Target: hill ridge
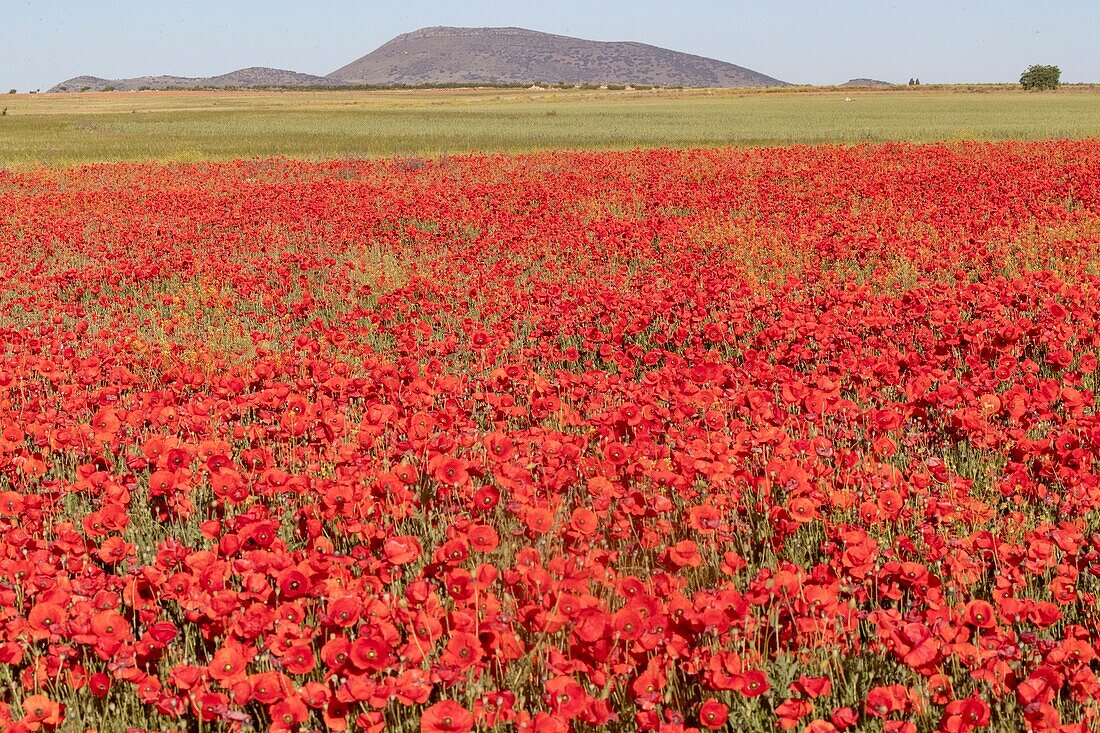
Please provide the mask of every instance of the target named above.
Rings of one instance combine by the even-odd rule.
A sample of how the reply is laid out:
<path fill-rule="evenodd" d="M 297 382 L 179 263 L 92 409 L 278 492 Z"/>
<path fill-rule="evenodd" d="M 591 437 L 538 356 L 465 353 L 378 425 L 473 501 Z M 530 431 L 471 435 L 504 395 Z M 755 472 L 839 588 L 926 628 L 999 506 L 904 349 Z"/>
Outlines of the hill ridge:
<path fill-rule="evenodd" d="M 354 84 L 383 85 L 429 83 L 607 83 L 664 86 L 713 87 L 784 86 L 786 82 L 728 62 L 633 41 L 594 41 L 516 27 L 474 27 L 430 26 L 397 36 L 372 52 L 329 74 L 328 78 Z"/>
<path fill-rule="evenodd" d="M 135 91 L 141 89 L 156 89 L 225 88 L 233 87 L 238 88 L 305 86 L 342 86 L 342 83 L 328 78 L 281 69 L 253 66 L 210 77 L 189 77 L 169 75 L 143 76 L 130 78 L 112 79 L 86 75 L 74 77 L 58 84 L 47 91 L 54 92 L 102 91 L 109 89 L 120 91 Z"/>
<path fill-rule="evenodd" d="M 477 27 L 429 26 L 396 36 L 369 53 L 323 77 L 270 67 L 248 67 L 217 76 L 195 77 L 165 75 L 115 79 L 87 75 L 74 77 L 55 85 L 50 92 L 158 89 L 366 86 L 466 85 L 554 83 L 583 84 L 626 84 L 691 87 L 747 87 L 786 86 L 786 82 L 728 62 L 633 41 L 595 41 L 515 27 Z"/>

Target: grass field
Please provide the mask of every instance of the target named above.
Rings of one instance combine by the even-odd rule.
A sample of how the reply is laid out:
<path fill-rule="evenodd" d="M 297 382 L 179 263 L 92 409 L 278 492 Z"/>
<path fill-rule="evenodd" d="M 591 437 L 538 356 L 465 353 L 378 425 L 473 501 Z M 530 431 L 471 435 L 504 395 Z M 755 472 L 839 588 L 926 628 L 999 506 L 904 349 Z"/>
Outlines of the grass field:
<path fill-rule="evenodd" d="M 625 148 L 787 144 L 900 140 L 912 141 L 1077 138 L 1100 135 L 1100 90 L 1092 87 L 1049 93 L 1026 93 L 1008 88 L 883 91 L 623 91 L 439 90 L 372 92 L 157 92 L 56 95 L 14 95 L 0 99 L 0 166 L 52 165 L 125 160 L 196 160 L 281 155 L 304 158 L 433 155 L 474 151 L 516 152 L 564 148 L 621 149 Z"/>

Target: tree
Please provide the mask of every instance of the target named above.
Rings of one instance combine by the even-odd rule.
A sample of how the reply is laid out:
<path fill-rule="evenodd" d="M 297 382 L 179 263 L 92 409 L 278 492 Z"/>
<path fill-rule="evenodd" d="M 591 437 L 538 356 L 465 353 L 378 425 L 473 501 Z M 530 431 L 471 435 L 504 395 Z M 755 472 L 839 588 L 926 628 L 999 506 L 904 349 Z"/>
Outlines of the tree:
<path fill-rule="evenodd" d="M 1052 65 L 1032 65 L 1020 76 L 1020 84 L 1027 90 L 1037 89 L 1042 90 L 1050 90 L 1057 89 L 1060 85 L 1060 70 L 1058 66 Z"/>

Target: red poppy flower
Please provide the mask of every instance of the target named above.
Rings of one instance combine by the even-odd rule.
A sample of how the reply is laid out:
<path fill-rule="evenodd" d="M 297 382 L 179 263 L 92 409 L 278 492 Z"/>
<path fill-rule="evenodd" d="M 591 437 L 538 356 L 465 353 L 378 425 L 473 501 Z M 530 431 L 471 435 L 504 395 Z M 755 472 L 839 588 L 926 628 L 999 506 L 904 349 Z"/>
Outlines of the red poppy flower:
<path fill-rule="evenodd" d="M 718 730 L 724 727 L 728 720 L 729 709 L 726 705 L 714 699 L 706 699 L 700 707 L 699 716 L 700 724 L 705 728 L 712 730 Z"/>
<path fill-rule="evenodd" d="M 533 508 L 526 511 L 525 518 L 525 522 L 528 528 L 533 534 L 538 535 L 546 534 L 553 529 L 555 520 L 554 513 L 549 510 L 541 508 Z"/>
<path fill-rule="evenodd" d="M 497 548 L 499 544 L 499 537 L 495 529 L 488 525 L 476 525 L 469 530 L 469 540 L 471 548 L 482 553 L 487 553 L 491 552 Z"/>
<path fill-rule="evenodd" d="M 247 661 L 239 651 L 231 647 L 223 647 L 213 656 L 208 666 L 210 676 L 223 684 L 234 681 L 243 674 Z"/>
<path fill-rule="evenodd" d="M 419 475 L 414 467 L 406 463 L 402 463 L 397 465 L 392 469 L 392 473 L 406 486 L 414 484 L 419 480 Z"/>
<path fill-rule="evenodd" d="M 283 598 L 292 599 L 301 597 L 309 593 L 311 584 L 307 576 L 302 572 L 295 568 L 288 568 L 280 573 L 277 580 L 280 594 Z"/>
<path fill-rule="evenodd" d="M 312 650 L 309 646 L 302 644 L 298 644 L 293 646 L 282 655 L 281 660 L 283 667 L 288 673 L 296 675 L 305 675 L 312 671 L 316 665 L 316 659 Z"/>
<path fill-rule="evenodd" d="M 813 706 L 808 700 L 792 698 L 784 701 L 777 705 L 775 711 L 778 718 L 778 725 L 781 730 L 791 730 L 798 726 L 800 720 L 805 717 L 811 714 L 813 710 Z"/>
<path fill-rule="evenodd" d="M 352 642 L 349 648 L 348 655 L 353 664 L 363 670 L 373 671 L 385 668 L 389 660 L 389 648 L 383 640 L 367 637 L 361 637 Z"/>
<path fill-rule="evenodd" d="M 479 511 L 486 512 L 490 511 L 495 508 L 499 500 L 499 492 L 495 487 L 489 486 L 479 488 L 475 493 L 473 500 L 473 504 Z"/>
<path fill-rule="evenodd" d="M 946 706 L 944 718 L 940 725 L 942 729 L 951 733 L 967 733 L 978 728 L 984 728 L 989 725 L 991 718 L 991 712 L 988 706 L 981 700 L 975 697 L 970 697 L 963 700 L 952 701 Z"/>
<path fill-rule="evenodd" d="M 66 619 L 65 611 L 59 604 L 44 602 L 36 605 L 32 608 L 28 616 L 28 623 L 35 637 L 39 639 L 47 639 L 52 634 L 59 632 Z"/>
<path fill-rule="evenodd" d="M 459 459 L 443 455 L 438 455 L 429 462 L 428 467 L 434 479 L 442 483 L 453 486 L 464 486 L 469 483 L 470 477 L 466 463 Z"/>
<path fill-rule="evenodd" d="M 831 680 L 826 677 L 813 677 L 804 675 L 800 675 L 790 686 L 791 691 L 797 694 L 803 695 L 812 699 L 828 696 L 831 692 L 832 686 Z"/>
<path fill-rule="evenodd" d="M 618 466 L 626 463 L 629 459 L 630 454 L 628 448 L 622 444 L 617 442 L 613 442 L 606 445 L 604 449 L 604 455 L 608 461 Z"/>
<path fill-rule="evenodd" d="M 100 698 L 106 697 L 112 686 L 112 682 L 110 677 L 103 673 L 96 673 L 91 676 L 88 681 L 89 689 L 95 697 Z"/>
<path fill-rule="evenodd" d="M 408 564 L 416 560 L 422 552 L 419 540 L 412 536 L 404 535 L 387 539 L 384 546 L 384 550 L 387 560 L 395 565 L 403 565 Z"/>
<path fill-rule="evenodd" d="M 421 733 L 468 733 L 474 726 L 474 717 L 470 712 L 453 700 L 444 700 L 433 705 L 426 709 L 421 717 Z"/>
<path fill-rule="evenodd" d="M 589 536 L 595 533 L 598 527 L 598 518 L 595 512 L 583 507 L 578 507 L 571 512 L 570 521 L 570 527 L 578 533 L 585 536 Z"/>
<path fill-rule="evenodd" d="M 983 600 L 977 599 L 968 602 L 964 611 L 964 618 L 967 623 L 978 628 L 992 628 L 995 624 L 994 610 L 991 604 Z"/>
<path fill-rule="evenodd" d="M 515 448 L 512 440 L 502 433 L 491 433 L 485 437 L 485 443 L 488 455 L 493 461 L 502 462 L 510 460 L 515 454 Z"/>
<path fill-rule="evenodd" d="M 698 552 L 698 546 L 694 541 L 688 540 L 684 540 L 668 548 L 668 556 L 671 563 L 678 568 L 687 567 L 697 568 L 701 566 L 702 560 Z"/>
<path fill-rule="evenodd" d="M 29 730 L 36 730 L 40 726 L 52 729 L 60 725 L 64 718 L 63 711 L 60 704 L 41 694 L 34 694 L 23 697 L 22 706 L 24 715 L 20 721 Z"/>
<path fill-rule="evenodd" d="M 345 628 L 355 625 L 360 618 L 360 601 L 351 597 L 334 598 L 327 604 L 324 614 L 324 622 L 329 626 Z"/>
<path fill-rule="evenodd" d="M 770 685 L 767 680 L 766 676 L 761 670 L 749 670 L 738 676 L 737 681 L 736 690 L 746 697 L 752 698 L 764 694 L 770 689 Z"/>
<path fill-rule="evenodd" d="M 628 606 L 615 613 L 612 618 L 612 626 L 617 636 L 624 640 L 630 641 L 639 638 L 645 630 L 645 623 L 643 618 L 635 609 Z"/>
<path fill-rule="evenodd" d="M 289 686 L 285 678 L 277 672 L 265 672 L 248 677 L 251 685 L 253 698 L 264 704 L 272 704 L 286 696 L 289 690 Z"/>
<path fill-rule="evenodd" d="M 269 714 L 272 721 L 273 730 L 293 730 L 300 724 L 306 721 L 310 715 L 307 706 L 298 698 L 289 698 L 276 703 L 269 708 Z"/>
<path fill-rule="evenodd" d="M 484 651 L 480 641 L 477 636 L 466 632 L 456 632 L 451 635 L 440 659 L 442 663 L 462 668 L 473 666 L 481 661 Z"/>
<path fill-rule="evenodd" d="M 546 682 L 546 690 L 550 705 L 555 714 L 565 719 L 572 719 L 577 717 L 587 709 L 588 697 L 580 684 L 570 677 L 560 675 Z"/>

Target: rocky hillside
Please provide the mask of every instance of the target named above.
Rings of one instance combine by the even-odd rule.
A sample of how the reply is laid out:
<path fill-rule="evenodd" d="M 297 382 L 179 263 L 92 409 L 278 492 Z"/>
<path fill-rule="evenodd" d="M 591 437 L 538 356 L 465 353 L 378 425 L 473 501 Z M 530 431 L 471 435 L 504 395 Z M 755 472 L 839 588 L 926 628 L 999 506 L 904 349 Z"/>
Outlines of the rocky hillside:
<path fill-rule="evenodd" d="M 213 77 L 149 76 L 126 79 L 108 79 L 92 76 L 76 76 L 48 90 L 54 92 L 160 89 L 309 87 L 356 85 L 364 86 L 565 83 L 576 84 L 626 84 L 695 87 L 758 87 L 787 85 L 783 81 L 731 63 L 634 42 L 598 42 L 516 28 L 461 28 L 433 27 L 398 36 L 367 55 L 324 77 L 265 67 L 252 67 Z"/>
<path fill-rule="evenodd" d="M 333 79 L 290 71 L 263 67 L 249 67 L 218 76 L 209 77 L 145 76 L 127 79 L 107 79 L 91 76 L 79 76 L 60 83 L 48 91 L 55 92 L 105 91 L 107 90 L 132 91 L 143 89 L 239 88 L 326 86 L 339 86 L 343 83 Z"/>
<path fill-rule="evenodd" d="M 434 27 L 400 35 L 369 54 L 330 74 L 330 79 L 353 84 L 385 85 L 410 84 L 574 83 L 605 83 L 697 87 L 755 87 L 785 85 L 780 80 L 734 64 L 634 42 L 598 42 L 516 28 L 464 28 Z"/>

